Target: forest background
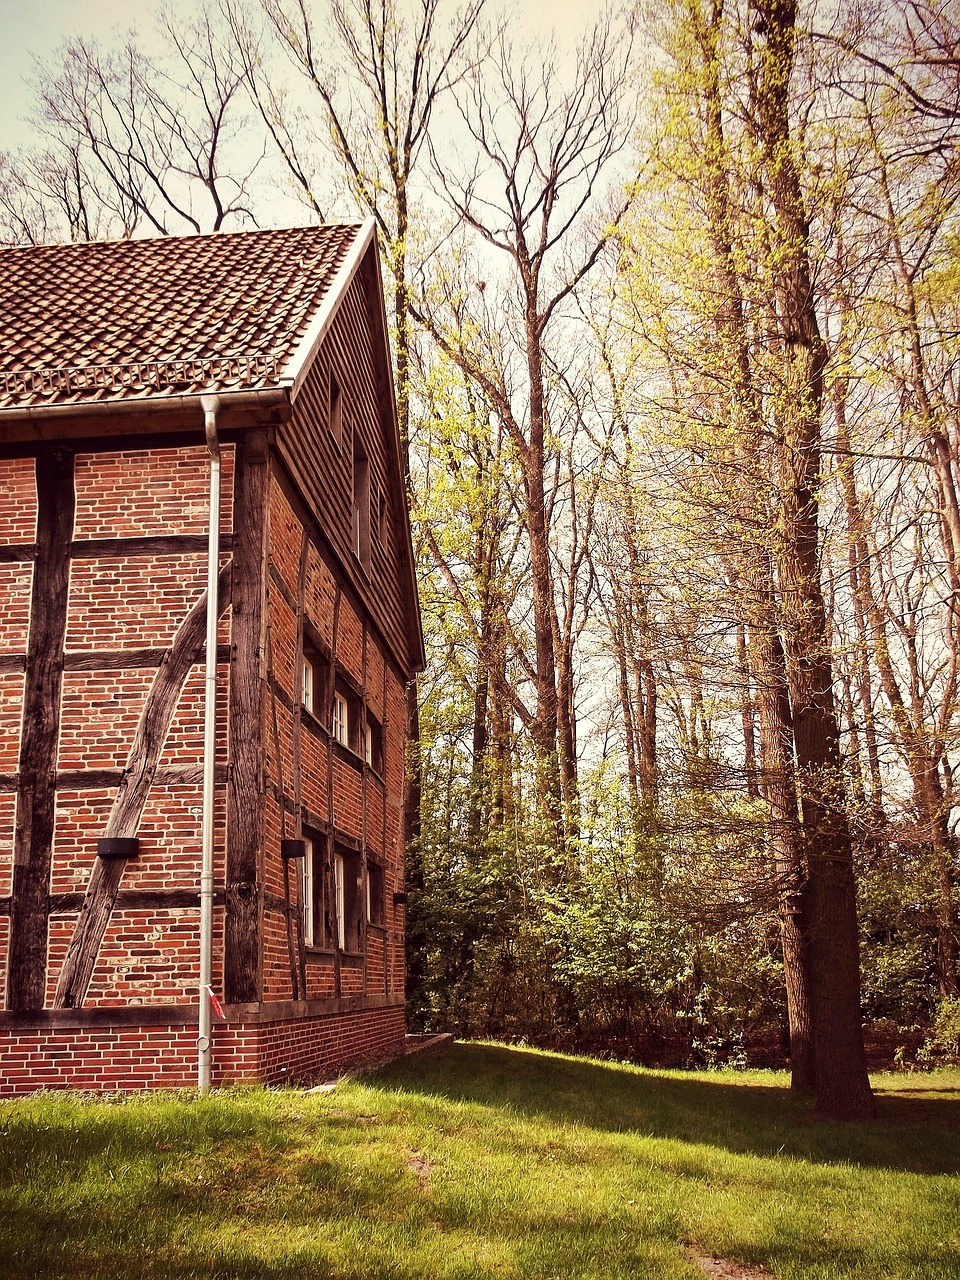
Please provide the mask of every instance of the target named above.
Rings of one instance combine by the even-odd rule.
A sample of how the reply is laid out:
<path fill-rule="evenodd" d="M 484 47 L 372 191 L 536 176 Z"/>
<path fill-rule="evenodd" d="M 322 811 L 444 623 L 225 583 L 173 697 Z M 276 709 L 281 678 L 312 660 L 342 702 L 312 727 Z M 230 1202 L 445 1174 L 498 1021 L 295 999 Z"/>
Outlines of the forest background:
<path fill-rule="evenodd" d="M 833 1115 L 870 1111 L 860 1017 L 908 1062 L 960 1051 L 956 780 L 960 724 L 960 500 L 957 493 L 960 126 L 960 6 L 953 1 L 654 0 L 605 14 L 579 38 L 545 40 L 490 0 L 213 0 L 200 12 L 162 11 L 150 36 L 74 37 L 33 71 L 26 141 L 0 156 L 0 241 L 19 243 L 201 232 L 372 215 L 378 222 L 392 314 L 395 371 L 429 660 L 407 709 L 415 740 L 408 775 L 409 998 L 412 1025 L 689 1065 L 791 1059 L 794 1083 Z"/>

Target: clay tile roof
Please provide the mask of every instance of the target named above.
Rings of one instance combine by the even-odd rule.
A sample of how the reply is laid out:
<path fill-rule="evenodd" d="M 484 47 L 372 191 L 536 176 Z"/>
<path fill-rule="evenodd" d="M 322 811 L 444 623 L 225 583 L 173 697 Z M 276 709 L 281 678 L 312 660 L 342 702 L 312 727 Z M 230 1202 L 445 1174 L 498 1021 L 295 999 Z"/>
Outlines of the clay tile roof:
<path fill-rule="evenodd" d="M 151 398 L 200 392 L 268 388 L 290 384 L 283 371 L 319 308 L 360 230 L 355 224 L 144 240 L 0 248 L 0 409 Z"/>

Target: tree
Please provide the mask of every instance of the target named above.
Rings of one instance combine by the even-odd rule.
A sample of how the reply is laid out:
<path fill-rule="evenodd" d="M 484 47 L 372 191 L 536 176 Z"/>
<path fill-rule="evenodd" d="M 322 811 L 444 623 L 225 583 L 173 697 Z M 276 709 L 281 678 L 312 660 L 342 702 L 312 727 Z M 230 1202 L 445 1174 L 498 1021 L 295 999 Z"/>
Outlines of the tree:
<path fill-rule="evenodd" d="M 202 14 L 188 29 L 174 28 L 171 16 L 161 24 L 161 53 L 151 58 L 131 39 L 119 50 L 103 50 L 93 42 L 77 38 L 66 45 L 57 65 L 39 69 L 34 123 L 43 145 L 15 158 L 0 195 L 10 238 L 31 239 L 55 233 L 83 240 L 105 235 L 166 234 L 213 231 L 254 220 L 249 188 L 262 156 L 251 159 L 234 145 L 247 126 L 242 97 L 243 75 L 225 53 L 211 17 Z"/>
<path fill-rule="evenodd" d="M 530 566 L 534 658 L 529 670 L 535 703 L 525 719 L 533 741 L 538 773 L 538 796 L 553 851 L 562 858 L 577 825 L 576 730 L 572 696 L 574 631 L 569 613 L 561 620 L 552 538 L 560 512 L 551 502 L 550 473 L 557 464 L 558 421 L 551 421 L 548 350 L 567 301 L 596 264 L 629 203 L 629 197 L 611 211 L 602 207 L 600 187 L 629 143 L 630 124 L 624 81 L 631 46 L 607 21 L 580 47 L 572 83 L 561 85 L 554 60 L 519 55 L 502 32 L 488 55 L 473 67 L 455 92 L 468 163 L 457 171 L 435 150 L 435 177 L 463 235 L 476 236 L 505 260 L 510 275 L 502 298 L 508 326 L 496 340 L 485 323 L 487 282 L 453 275 L 426 290 L 418 312 L 436 342 L 494 408 L 514 448 L 522 470 L 522 508 Z M 503 338 L 515 335 L 517 347 L 511 350 Z"/>

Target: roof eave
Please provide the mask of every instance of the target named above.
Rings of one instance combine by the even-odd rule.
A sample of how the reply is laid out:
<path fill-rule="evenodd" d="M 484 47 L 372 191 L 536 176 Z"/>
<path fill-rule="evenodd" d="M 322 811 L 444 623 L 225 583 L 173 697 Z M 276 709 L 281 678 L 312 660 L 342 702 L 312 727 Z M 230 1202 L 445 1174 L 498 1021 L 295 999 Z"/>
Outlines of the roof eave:
<path fill-rule="evenodd" d="M 356 273 L 371 243 L 375 240 L 376 224 L 374 218 L 370 217 L 359 226 L 357 234 L 344 259 L 331 281 L 311 322 L 283 370 L 283 381 L 290 385 L 291 403 L 295 400 L 302 384 Z"/>
<path fill-rule="evenodd" d="M 89 401 L 0 407 L 0 433 L 5 423 L 71 418 L 86 418 L 150 412 L 203 411 L 201 402 L 206 396 L 217 395 L 224 409 L 257 409 L 266 410 L 290 404 L 291 385 L 285 379 L 278 387 L 236 390 L 219 390 L 212 388 L 182 394 L 133 397 L 117 400 Z"/>
<path fill-rule="evenodd" d="M 420 595 L 416 572 L 416 557 L 413 544 L 412 525 L 406 474 L 409 464 L 400 434 L 392 356 L 386 317 L 386 304 L 384 294 L 382 273 L 379 262 L 379 251 L 375 248 L 377 267 L 373 274 L 377 293 L 382 348 L 384 355 L 394 450 L 400 472 L 401 494 L 406 518 L 403 523 L 404 533 L 404 549 L 412 585 L 413 610 L 408 612 L 408 623 L 413 650 L 411 654 L 411 669 L 414 676 L 426 670 L 426 652 L 421 611 L 419 605 Z"/>

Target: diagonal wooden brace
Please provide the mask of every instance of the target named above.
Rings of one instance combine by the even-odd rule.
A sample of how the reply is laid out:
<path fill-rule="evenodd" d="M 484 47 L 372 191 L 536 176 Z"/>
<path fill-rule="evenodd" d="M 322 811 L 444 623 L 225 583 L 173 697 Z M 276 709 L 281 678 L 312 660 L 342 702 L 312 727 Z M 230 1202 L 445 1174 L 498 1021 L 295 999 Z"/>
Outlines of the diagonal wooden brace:
<path fill-rule="evenodd" d="M 103 835 L 107 838 L 135 837 L 157 768 L 158 762 L 188 673 L 205 651 L 206 596 L 204 592 L 182 623 L 157 672 L 143 710 Z M 127 859 L 96 859 L 60 975 L 54 1002 L 54 1008 L 79 1008 L 85 999 L 122 878 Z M 221 569 L 218 581 L 218 617 L 224 612 L 230 596 L 231 564 Z"/>

